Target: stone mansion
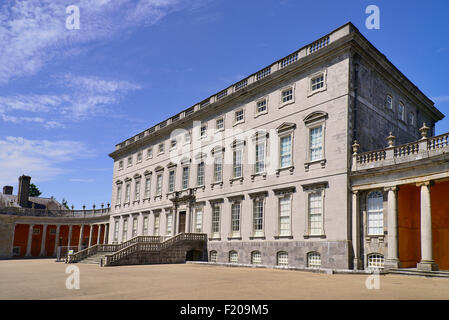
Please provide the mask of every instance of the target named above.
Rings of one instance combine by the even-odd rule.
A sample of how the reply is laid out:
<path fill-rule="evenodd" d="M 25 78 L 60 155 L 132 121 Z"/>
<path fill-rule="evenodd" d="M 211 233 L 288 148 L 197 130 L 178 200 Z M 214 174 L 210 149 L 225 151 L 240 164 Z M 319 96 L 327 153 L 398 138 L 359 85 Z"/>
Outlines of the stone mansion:
<path fill-rule="evenodd" d="M 423 270 L 449 269 L 449 205 L 444 204 L 449 188 L 449 134 L 435 137 L 435 123 L 445 117 L 434 104 L 351 24 L 347 23 L 326 35 L 152 127 L 116 145 L 110 156 L 114 161 L 111 206 L 101 218 L 91 213 L 90 237 L 98 232 L 94 241 L 86 237 L 89 248 L 76 253 L 73 263 L 100 252 L 112 252 L 110 257 L 104 256 L 106 265 L 119 262 L 140 263 L 171 261 L 166 253 L 164 260 L 146 259 L 145 254 L 161 252 L 181 241 L 205 241 L 199 259 L 211 262 L 309 268 L 354 269 L 383 268 L 387 269 L 412 268 Z M 75 240 L 71 242 L 71 226 L 67 243 L 82 243 L 84 228 L 74 227 Z M 186 252 L 180 247 L 170 253 L 186 257 Z M 32 228 L 21 227 L 23 233 L 31 235 Z M 42 248 L 36 247 L 35 252 L 45 252 Z"/>
<path fill-rule="evenodd" d="M 353 141 L 356 152 L 383 149 L 388 135 L 397 144 L 407 144 L 423 137 L 418 129 L 425 123 L 430 134 L 434 133 L 435 122 L 443 118 L 432 102 L 369 42 L 352 24 L 348 23 L 317 40 L 166 120 L 120 143 L 110 155 L 114 159 L 113 184 L 109 240 L 120 243 L 138 235 L 171 236 L 181 233 L 207 233 L 207 259 L 212 262 L 332 268 L 342 269 L 393 266 L 400 266 L 397 255 L 387 256 L 387 247 L 397 238 L 390 238 L 391 194 L 395 186 L 367 188 L 373 192 L 352 191 L 352 181 L 357 160 L 353 163 Z"/>

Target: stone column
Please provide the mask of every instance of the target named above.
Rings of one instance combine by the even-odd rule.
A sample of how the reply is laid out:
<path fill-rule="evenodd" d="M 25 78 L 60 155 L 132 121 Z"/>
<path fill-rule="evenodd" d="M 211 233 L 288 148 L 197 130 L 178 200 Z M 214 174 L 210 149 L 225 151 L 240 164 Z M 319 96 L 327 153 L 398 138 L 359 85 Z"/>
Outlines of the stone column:
<path fill-rule="evenodd" d="M 173 235 L 177 235 L 179 233 L 178 218 L 179 220 L 177 206 L 173 206 L 172 213 L 173 211 Z"/>
<path fill-rule="evenodd" d="M 120 215 L 119 229 L 119 233 L 118 238 L 119 238 L 118 242 L 121 243 L 122 243 L 127 240 L 125 240 L 123 239 L 124 223 L 124 219 L 123 214 L 121 217 Z"/>
<path fill-rule="evenodd" d="M 32 237 L 33 230 L 34 224 L 30 224 L 29 227 L 28 239 L 27 246 L 26 256 L 29 257 L 31 256 Z"/>
<path fill-rule="evenodd" d="M 70 247 L 71 245 L 72 231 L 72 227 L 74 226 L 70 225 L 69 224 L 69 228 L 68 241 L 67 246 Z"/>
<path fill-rule="evenodd" d="M 385 268 L 390 269 L 394 268 L 395 269 L 400 268 L 400 263 L 398 255 L 398 227 L 397 223 L 398 219 L 397 202 L 397 194 L 398 188 L 395 186 L 391 187 L 386 187 L 385 189 L 388 193 L 388 214 L 387 218 L 388 230 L 388 253 L 387 258 L 385 262 Z"/>
<path fill-rule="evenodd" d="M 45 250 L 46 238 L 47 228 L 47 224 L 44 224 L 43 227 L 42 237 L 41 244 L 40 256 L 45 256 Z"/>
<path fill-rule="evenodd" d="M 362 270 L 362 265 L 360 257 L 360 223 L 359 200 L 359 191 L 355 190 L 356 191 L 352 191 L 352 242 L 354 255 L 353 260 L 353 270 Z"/>
<path fill-rule="evenodd" d="M 90 225 L 89 227 L 90 229 L 89 234 L 89 238 L 88 247 L 91 247 L 92 246 L 92 242 L 93 230 L 94 225 Z"/>
<path fill-rule="evenodd" d="M 84 231 L 84 225 L 81 225 L 80 230 L 80 234 L 78 246 L 78 250 L 79 252 L 82 248 L 83 233 Z"/>
<path fill-rule="evenodd" d="M 57 225 L 56 228 L 56 232 L 55 243 L 53 256 L 56 256 L 57 254 L 57 249 L 59 245 L 60 226 L 61 225 Z"/>
<path fill-rule="evenodd" d="M 117 241 L 118 243 L 122 243 L 123 241 L 123 216 L 120 216 L 120 222 L 118 224 L 118 237 Z"/>
<path fill-rule="evenodd" d="M 186 220 L 185 231 L 186 233 L 190 233 L 191 232 L 192 218 L 193 214 L 192 209 L 193 211 L 191 201 L 189 201 L 188 209 L 186 211 Z"/>
<path fill-rule="evenodd" d="M 108 243 L 107 239 L 108 240 L 109 225 L 107 224 L 105 224 L 104 227 L 104 235 L 103 244 L 107 244 Z"/>
<path fill-rule="evenodd" d="M 11 257 L 13 257 L 14 256 L 13 251 L 14 251 L 14 247 L 15 233 L 16 225 L 14 222 L 13 229 L 11 243 Z"/>
<path fill-rule="evenodd" d="M 417 266 L 418 270 L 429 271 L 438 270 L 438 266 L 433 259 L 432 234 L 431 204 L 430 189 L 430 181 L 425 181 L 427 182 L 417 183 L 417 186 L 421 187 L 421 209 L 420 213 L 421 219 L 421 260 Z"/>
<path fill-rule="evenodd" d="M 97 231 L 97 237 L 96 244 L 100 244 L 101 240 L 100 242 L 101 230 L 101 226 L 103 225 L 99 224 L 97 226 L 98 230 Z"/>
<path fill-rule="evenodd" d="M 139 212 L 137 218 L 137 226 L 136 235 L 138 236 L 142 236 L 143 234 L 143 216 L 142 212 Z"/>

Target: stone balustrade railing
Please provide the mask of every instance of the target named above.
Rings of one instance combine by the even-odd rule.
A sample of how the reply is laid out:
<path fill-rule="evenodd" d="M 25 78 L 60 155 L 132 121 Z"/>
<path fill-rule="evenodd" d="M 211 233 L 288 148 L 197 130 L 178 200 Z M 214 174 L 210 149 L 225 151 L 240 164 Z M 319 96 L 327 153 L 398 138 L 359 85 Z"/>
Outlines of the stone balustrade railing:
<path fill-rule="evenodd" d="M 110 214 L 110 208 L 97 209 L 85 210 L 56 210 L 40 209 L 32 208 L 10 207 L 6 207 L 4 208 L 0 208 L 0 214 L 28 216 L 53 217 L 63 217 L 86 218 L 106 216 Z"/>
<path fill-rule="evenodd" d="M 410 143 L 398 146 L 394 148 L 394 156 L 397 158 L 410 155 L 417 154 L 419 151 L 419 143 L 417 142 L 413 142 L 411 143 Z"/>
<path fill-rule="evenodd" d="M 449 146 L 449 133 L 447 133 L 434 137 L 429 138 L 428 145 L 428 149 L 430 150 L 434 150 L 447 147 Z"/>
<path fill-rule="evenodd" d="M 97 244 L 87 248 L 79 251 L 73 254 L 69 254 L 67 257 L 67 263 L 75 263 L 80 261 L 99 252 L 113 252 L 117 249 L 116 248 L 117 245 L 109 244 Z"/>
<path fill-rule="evenodd" d="M 356 141 L 353 146 L 353 150 L 352 171 L 363 170 L 412 161 L 436 156 L 445 153 L 449 153 L 449 133 L 447 133 L 433 137 L 427 137 L 427 128 L 424 124 L 420 130 L 423 136 L 421 140 L 397 146 L 392 145 L 395 137 L 390 134 L 389 141 L 389 147 L 384 149 L 360 153 L 357 152 L 359 146 Z"/>
<path fill-rule="evenodd" d="M 363 153 L 359 155 L 357 155 L 357 162 L 361 164 L 362 164 L 379 161 L 385 159 L 386 154 L 385 150 L 379 150 L 381 151 L 375 150 L 377 151 L 374 151 Z"/>
<path fill-rule="evenodd" d="M 136 242 L 129 245 L 122 249 L 117 251 L 112 254 L 106 256 L 103 265 L 105 266 L 112 265 L 131 254 L 138 252 L 156 252 L 167 248 L 179 242 L 188 240 L 193 241 L 207 241 L 207 234 L 181 233 L 166 240 L 161 242 Z"/>
<path fill-rule="evenodd" d="M 73 254 L 68 256 L 67 263 L 75 263 L 80 261 L 99 252 L 115 252 L 123 249 L 133 245 L 137 243 L 160 243 L 165 240 L 165 236 L 137 236 L 133 238 L 120 244 L 97 244 L 85 249 L 79 251 Z"/>

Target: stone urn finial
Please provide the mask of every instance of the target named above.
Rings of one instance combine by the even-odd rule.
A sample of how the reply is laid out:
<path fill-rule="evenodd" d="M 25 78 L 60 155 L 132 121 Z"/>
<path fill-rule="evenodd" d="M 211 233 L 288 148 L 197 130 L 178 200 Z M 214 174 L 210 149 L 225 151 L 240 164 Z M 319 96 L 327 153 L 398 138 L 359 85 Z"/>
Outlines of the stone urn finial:
<path fill-rule="evenodd" d="M 358 150 L 360 145 L 358 144 L 357 140 L 354 140 L 354 142 L 352 146 L 353 154 L 357 154 Z"/>
<path fill-rule="evenodd" d="M 84 211 L 86 206 L 85 205 L 82 206 L 83 208 Z"/>
<path fill-rule="evenodd" d="M 386 138 L 388 143 L 388 147 L 392 147 L 394 146 L 395 136 L 393 136 L 392 132 L 389 132 L 389 136 Z"/>
<path fill-rule="evenodd" d="M 71 208 L 73 212 L 74 209 L 74 205 L 72 203 Z"/>
<path fill-rule="evenodd" d="M 427 124 L 424 122 L 422 127 L 419 129 L 419 133 L 420 131 L 422 138 L 420 139 L 426 139 L 428 134 L 428 130 L 431 129 L 425 125 Z"/>

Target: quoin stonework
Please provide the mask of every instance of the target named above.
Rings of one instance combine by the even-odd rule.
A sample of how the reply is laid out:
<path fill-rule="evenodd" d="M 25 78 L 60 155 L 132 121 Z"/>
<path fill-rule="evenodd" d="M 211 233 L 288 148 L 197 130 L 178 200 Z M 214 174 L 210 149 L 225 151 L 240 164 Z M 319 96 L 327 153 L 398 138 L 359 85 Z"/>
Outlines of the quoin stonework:
<path fill-rule="evenodd" d="M 154 126 L 116 145 L 110 156 L 114 161 L 111 206 L 101 217 L 94 215 L 88 219 L 108 219 L 90 223 L 109 225 L 103 242 L 96 245 L 88 237 L 88 247 L 67 258 L 69 263 L 100 257 L 103 265 L 182 262 L 186 260 L 200 260 L 215 263 L 245 264 L 320 269 L 386 269 L 417 268 L 423 270 L 449 269 L 449 217 L 449 210 L 443 198 L 449 191 L 449 134 L 435 137 L 435 123 L 445 117 L 430 100 L 412 83 L 351 24 L 347 23 L 323 37 Z M 11 225 L 3 256 L 12 256 L 17 244 L 15 239 L 21 228 L 31 230 L 15 220 Z M 5 206 L 3 218 L 12 218 Z"/>

